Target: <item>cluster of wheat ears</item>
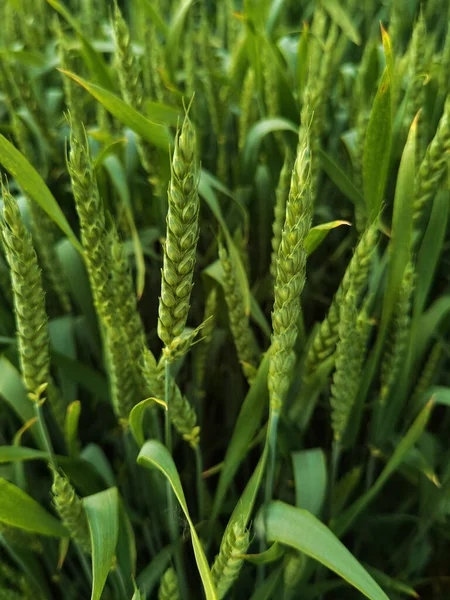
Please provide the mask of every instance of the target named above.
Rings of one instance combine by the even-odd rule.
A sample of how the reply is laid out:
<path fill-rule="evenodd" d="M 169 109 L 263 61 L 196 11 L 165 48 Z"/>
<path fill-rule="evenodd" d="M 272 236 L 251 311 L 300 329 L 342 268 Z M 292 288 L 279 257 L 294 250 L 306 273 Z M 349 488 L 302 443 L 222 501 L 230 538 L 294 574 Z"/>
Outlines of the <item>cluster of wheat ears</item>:
<path fill-rule="evenodd" d="M 450 3 L 444 0 L 372 0 L 197 0 L 5 0 L 0 5 L 0 600 L 112 600 L 327 599 L 448 598 L 450 593 L 450 379 L 448 371 L 450 309 L 448 228 L 450 164 Z"/>

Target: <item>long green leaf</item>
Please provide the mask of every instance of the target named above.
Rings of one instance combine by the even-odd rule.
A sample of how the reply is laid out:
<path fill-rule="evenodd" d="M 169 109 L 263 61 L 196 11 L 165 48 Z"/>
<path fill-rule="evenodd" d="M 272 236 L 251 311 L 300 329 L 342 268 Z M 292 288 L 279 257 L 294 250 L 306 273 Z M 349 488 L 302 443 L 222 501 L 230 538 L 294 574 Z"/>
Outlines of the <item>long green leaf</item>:
<path fill-rule="evenodd" d="M 31 420 L 35 415 L 32 403 L 28 397 L 19 372 L 13 364 L 4 356 L 0 356 L 0 395 L 8 404 L 24 424 Z M 35 424 L 31 426 L 30 431 L 41 449 L 45 449 L 45 443 L 41 431 L 38 426 Z"/>
<path fill-rule="evenodd" d="M 0 521 L 8 525 L 47 536 L 60 537 L 68 537 L 68 532 L 61 522 L 49 513 L 24 491 L 5 479 L 0 478 Z"/>
<path fill-rule="evenodd" d="M 26 159 L 4 136 L 0 134 L 0 162 L 3 166 L 15 179 L 22 189 L 25 194 L 39 205 L 67 236 L 80 253 L 83 254 L 83 250 L 80 244 L 72 230 L 65 216 L 51 192 L 39 174 Z"/>
<path fill-rule="evenodd" d="M 363 155 L 363 175 L 364 197 L 371 222 L 377 217 L 383 198 L 387 180 L 391 149 L 392 137 L 391 83 L 387 68 L 381 80 L 372 108 L 366 134 Z"/>
<path fill-rule="evenodd" d="M 321 165 L 328 176 L 331 180 L 346 197 L 356 206 L 362 206 L 364 201 L 361 193 L 352 182 L 350 178 L 329 154 L 319 148 L 319 156 L 321 163 Z"/>
<path fill-rule="evenodd" d="M 112 565 L 117 543 L 119 530 L 119 498 L 117 488 L 111 488 L 83 499 L 83 503 L 88 521 L 91 539 L 92 555 L 93 583 L 92 587 L 91 600 L 100 600 L 108 575 Z"/>
<path fill-rule="evenodd" d="M 143 9 L 148 15 L 153 22 L 156 28 L 166 37 L 168 31 L 168 27 L 159 11 L 157 7 L 152 0 L 140 0 L 140 3 Z"/>
<path fill-rule="evenodd" d="M 413 229 L 413 219 L 412 206 L 414 194 L 410 183 L 414 181 L 415 169 L 416 142 L 417 118 L 411 126 L 407 141 L 403 152 L 398 174 L 394 203 L 392 223 L 392 231 L 389 246 L 389 257 L 386 292 L 384 297 L 383 316 L 385 328 L 388 323 L 397 300 L 406 266 L 411 256 L 411 249 Z"/>
<path fill-rule="evenodd" d="M 264 513 L 265 532 L 268 541 L 279 542 L 289 546 L 313 558 L 333 571 L 357 589 L 365 596 L 373 600 L 390 600 L 374 580 L 351 553 L 323 523 L 306 510 L 291 506 L 282 502 L 272 502 Z"/>
<path fill-rule="evenodd" d="M 358 45 L 362 42 L 359 34 L 352 22 L 350 17 L 342 5 L 338 0 L 321 0 L 321 3 L 324 8 L 329 14 L 332 20 L 338 25 L 351 41 Z"/>
<path fill-rule="evenodd" d="M 296 494 L 296 505 L 300 508 L 306 509 L 314 515 L 319 516 L 324 502 L 327 488 L 327 477 L 326 460 L 324 452 L 319 448 L 304 450 L 292 453 L 293 470 Z"/>
<path fill-rule="evenodd" d="M 319 246 L 326 237 L 331 230 L 344 225 L 351 226 L 351 223 L 348 221 L 340 220 L 336 220 L 331 222 L 321 224 L 311 228 L 306 238 L 305 243 L 305 249 L 309 257 Z"/>
<path fill-rule="evenodd" d="M 180 43 L 183 33 L 184 26 L 188 11 L 193 3 L 193 0 L 182 0 L 176 12 L 175 13 L 167 33 L 166 54 L 166 59 L 172 73 L 174 73 L 182 46 Z"/>
<path fill-rule="evenodd" d="M 83 58 L 92 76 L 99 84 L 108 89 L 114 90 L 115 86 L 114 81 L 106 64 L 103 58 L 94 48 L 86 36 L 84 35 L 82 27 L 65 6 L 57 0 L 46 0 L 66 21 L 75 31 L 81 43 Z"/>
<path fill-rule="evenodd" d="M 269 365 L 269 357 L 270 351 L 268 351 L 262 360 L 255 378 L 244 401 L 234 428 L 232 437 L 228 445 L 215 496 L 211 514 L 211 522 L 217 518 L 228 488 L 232 481 L 235 474 L 247 452 L 250 442 L 259 428 L 268 397 L 267 384 L 267 377 Z"/>
<path fill-rule="evenodd" d="M 339 537 L 342 537 L 356 519 L 376 497 L 392 475 L 402 463 L 411 449 L 424 431 L 429 418 L 432 407 L 432 402 L 428 402 L 419 414 L 414 422 L 395 450 L 385 467 L 373 486 L 347 509 L 336 521 L 332 528 Z"/>
<path fill-rule="evenodd" d="M 80 85 L 105 107 L 107 111 L 145 140 L 168 152 L 172 139 L 167 127 L 150 121 L 146 117 L 124 102 L 121 98 L 105 88 L 89 82 L 75 74 L 68 71 L 61 71 Z"/>
<path fill-rule="evenodd" d="M 257 165 L 260 147 L 265 136 L 276 131 L 289 131 L 298 135 L 298 126 L 286 119 L 282 118 L 267 118 L 260 121 L 253 125 L 248 134 L 244 148 L 242 157 L 243 169 L 247 180 L 251 180 Z"/>
<path fill-rule="evenodd" d="M 190 516 L 184 493 L 178 473 L 174 462 L 169 452 L 165 446 L 156 440 L 152 440 L 145 443 L 140 452 L 137 461 L 141 466 L 150 467 L 155 467 L 163 473 L 170 483 L 174 493 L 178 500 L 188 522 L 190 527 L 192 542 L 197 565 L 202 581 L 207 600 L 217 600 L 217 596 L 208 563 L 194 525 Z"/>

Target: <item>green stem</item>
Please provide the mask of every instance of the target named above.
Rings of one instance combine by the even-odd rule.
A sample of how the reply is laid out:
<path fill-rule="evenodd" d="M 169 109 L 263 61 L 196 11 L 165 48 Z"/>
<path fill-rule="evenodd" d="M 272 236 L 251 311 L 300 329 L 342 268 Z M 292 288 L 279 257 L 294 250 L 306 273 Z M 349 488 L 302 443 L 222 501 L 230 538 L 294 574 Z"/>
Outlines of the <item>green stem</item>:
<path fill-rule="evenodd" d="M 37 424 L 39 429 L 47 451 L 49 456 L 49 460 L 51 465 L 56 472 L 57 468 L 57 465 L 50 437 L 45 421 L 40 402 L 40 400 L 33 402 L 34 406 L 34 410 L 37 420 Z"/>
<path fill-rule="evenodd" d="M 198 515 L 199 521 L 203 521 L 205 514 L 205 494 L 203 478 L 203 461 L 200 447 L 198 444 L 195 449 L 196 467 L 196 481 L 197 485 L 198 507 Z"/>
<path fill-rule="evenodd" d="M 341 447 L 340 442 L 334 441 L 332 446 L 331 467 L 330 480 L 329 503 L 329 519 L 333 518 L 333 503 L 335 490 L 338 477 L 340 457 L 341 455 Z"/>
<path fill-rule="evenodd" d="M 169 522 L 169 529 L 171 540 L 174 546 L 174 558 L 175 566 L 178 578 L 180 593 L 182 599 L 187 599 L 187 583 L 185 573 L 181 546 L 177 543 L 179 534 L 175 514 L 175 499 L 169 480 L 166 484 Z M 166 359 L 165 366 L 165 401 L 167 407 L 165 413 L 165 445 L 172 455 L 172 436 L 170 415 L 171 407 L 171 397 L 170 399 L 171 384 L 170 363 Z"/>

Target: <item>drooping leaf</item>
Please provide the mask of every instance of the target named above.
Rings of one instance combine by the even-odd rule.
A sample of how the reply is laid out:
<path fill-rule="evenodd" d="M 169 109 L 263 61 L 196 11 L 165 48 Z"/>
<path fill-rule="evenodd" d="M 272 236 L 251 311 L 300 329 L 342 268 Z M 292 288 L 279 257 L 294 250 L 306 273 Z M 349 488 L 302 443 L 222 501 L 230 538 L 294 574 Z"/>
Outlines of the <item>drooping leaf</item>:
<path fill-rule="evenodd" d="M 157 123 L 152 122 L 139 112 L 124 102 L 121 98 L 105 88 L 87 81 L 75 74 L 68 71 L 60 71 L 72 79 L 86 90 L 97 100 L 115 117 L 122 123 L 131 129 L 137 134 L 147 141 L 159 148 L 168 152 L 172 139 L 167 127 Z"/>
<path fill-rule="evenodd" d="M 279 542 L 294 548 L 316 560 L 336 573 L 357 589 L 365 596 L 373 600 L 389 600 L 385 593 L 351 553 L 326 526 L 308 511 L 278 501 L 270 504 L 263 517 L 267 541 Z"/>
<path fill-rule="evenodd" d="M 137 461 L 141 466 L 150 467 L 155 467 L 162 472 L 169 482 L 190 526 L 191 536 L 197 566 L 202 580 L 203 586 L 207 600 L 217 600 L 217 596 L 208 563 L 194 525 L 190 516 L 184 493 L 176 467 L 171 455 L 165 446 L 156 440 L 152 440 L 145 443 L 140 452 Z"/>
<path fill-rule="evenodd" d="M 65 216 L 53 195 L 39 174 L 23 155 L 4 136 L 0 134 L 0 164 L 12 175 L 26 195 L 38 204 L 59 227 L 81 254 L 83 254 L 83 250 L 78 240 L 72 230 Z"/>
<path fill-rule="evenodd" d="M 60 537 L 68 537 L 68 532 L 62 523 L 48 512 L 30 496 L 21 489 L 5 479 L 0 478 L 0 522 L 31 532 L 47 536 Z"/>
<path fill-rule="evenodd" d="M 111 488 L 87 497 L 83 499 L 83 503 L 88 521 L 91 541 L 92 553 L 92 562 L 93 580 L 91 596 L 91 600 L 100 600 L 109 573 L 112 566 L 117 544 L 119 528 L 119 497 L 117 488 Z"/>
<path fill-rule="evenodd" d="M 321 4 L 328 13 L 333 21 L 338 25 L 351 41 L 358 45 L 361 43 L 361 38 L 350 17 L 343 6 L 343 3 L 336 0 L 321 0 Z"/>

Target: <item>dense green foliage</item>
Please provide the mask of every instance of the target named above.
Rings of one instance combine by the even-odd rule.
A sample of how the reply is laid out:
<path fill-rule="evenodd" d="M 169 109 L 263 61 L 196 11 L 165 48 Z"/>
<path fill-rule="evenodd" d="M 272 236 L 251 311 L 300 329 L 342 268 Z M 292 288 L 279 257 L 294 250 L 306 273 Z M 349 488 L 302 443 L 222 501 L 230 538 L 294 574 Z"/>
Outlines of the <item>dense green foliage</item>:
<path fill-rule="evenodd" d="M 450 3 L 446 0 L 370 0 L 126 0 L 5 0 L 0 3 L 0 547 L 0 599 L 124 600 L 263 599 L 449 598 L 450 594 L 450 440 L 449 312 Z"/>

